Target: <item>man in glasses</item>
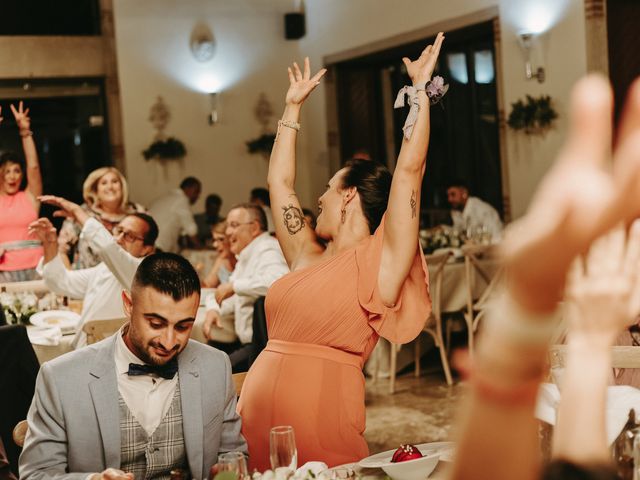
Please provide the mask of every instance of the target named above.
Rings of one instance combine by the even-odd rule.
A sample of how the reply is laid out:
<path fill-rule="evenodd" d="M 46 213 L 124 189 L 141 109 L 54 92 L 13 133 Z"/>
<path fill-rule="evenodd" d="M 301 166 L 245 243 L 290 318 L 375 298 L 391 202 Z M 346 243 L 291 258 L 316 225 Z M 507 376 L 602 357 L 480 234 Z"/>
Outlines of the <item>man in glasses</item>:
<path fill-rule="evenodd" d="M 158 235 L 158 226 L 151 216 L 143 213 L 134 213 L 125 217 L 113 230 L 113 235 L 97 220 L 88 216 L 84 210 L 76 204 L 59 197 L 45 196 L 40 201 L 61 207 L 60 215 L 71 217 L 82 226 L 81 234 L 89 243 L 93 251 L 99 255 L 103 262 L 91 268 L 78 270 L 67 270 L 58 254 L 56 230 L 47 218 L 41 218 L 31 224 L 30 229 L 42 242 L 44 249 L 44 257 L 42 261 L 42 275 L 47 287 L 57 294 L 83 300 L 83 308 L 73 344 L 74 349 L 86 345 L 86 336 L 82 330 L 84 323 L 90 320 L 103 320 L 126 317 L 121 300 L 122 289 L 129 290 L 136 270 L 142 259 L 155 251 L 155 242 Z"/>
<path fill-rule="evenodd" d="M 218 286 L 215 294 L 206 299 L 207 313 L 202 329 L 204 334 L 215 347 L 229 353 L 234 373 L 248 369 L 248 361 L 259 353 L 252 349 L 254 303 L 261 296 L 265 296 L 268 288 L 279 278 L 290 271 L 289 270 L 277 240 L 268 233 L 268 224 L 264 210 L 256 204 L 244 203 L 233 207 L 228 213 L 226 234 L 229 240 L 231 252 L 237 256 L 237 263 L 229 281 Z M 227 321 L 233 324 L 238 340 L 232 343 L 221 343 L 220 338 L 220 330 Z"/>

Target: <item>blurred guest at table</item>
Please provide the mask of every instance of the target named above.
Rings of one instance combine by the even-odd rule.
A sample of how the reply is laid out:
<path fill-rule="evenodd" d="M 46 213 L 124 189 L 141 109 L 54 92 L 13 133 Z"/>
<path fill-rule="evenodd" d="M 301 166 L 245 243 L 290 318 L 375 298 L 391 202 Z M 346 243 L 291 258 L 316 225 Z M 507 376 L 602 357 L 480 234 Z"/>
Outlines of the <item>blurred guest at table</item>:
<path fill-rule="evenodd" d="M 463 181 L 453 181 L 447 189 L 447 199 L 452 209 L 451 214 L 454 228 L 466 233 L 471 236 L 476 235 L 486 234 L 490 236 L 492 240 L 499 240 L 502 232 L 503 226 L 498 213 L 494 207 L 478 198 L 470 195 L 468 186 Z"/>
<path fill-rule="evenodd" d="M 195 204 L 201 193 L 201 183 L 196 177 L 187 177 L 181 182 L 180 187 L 156 199 L 150 206 L 149 213 L 157 222 L 159 229 L 159 235 L 156 246 L 163 251 L 172 252 L 177 252 L 179 248 L 179 238 L 184 235 L 188 237 L 191 245 L 196 246 L 200 245 L 197 235 L 198 229 L 191 210 L 191 205 Z"/>
<path fill-rule="evenodd" d="M 133 213 L 126 216 L 109 232 L 104 225 L 93 217 L 83 207 L 58 197 L 43 196 L 41 201 L 60 207 L 71 219 L 82 227 L 81 234 L 84 240 L 101 261 L 98 265 L 87 269 L 69 270 L 65 268 L 60 255 L 57 251 L 56 230 L 48 219 L 42 218 L 31 224 L 30 229 L 42 241 L 45 251 L 43 260 L 42 273 L 46 286 L 57 294 L 83 300 L 83 307 L 73 346 L 78 349 L 86 344 L 86 335 L 81 329 L 88 320 L 105 320 L 125 317 L 120 299 L 122 291 L 130 288 L 136 269 L 144 257 L 154 252 L 154 246 L 158 233 L 158 228 L 153 218 L 144 213 Z"/>
<path fill-rule="evenodd" d="M 264 188 L 257 187 L 251 190 L 250 197 L 250 202 L 260 206 L 264 210 L 267 220 L 268 227 L 267 230 L 270 234 L 275 234 L 275 227 L 273 221 L 273 217 L 272 212 L 270 206 L 270 202 L 269 191 Z"/>
<path fill-rule="evenodd" d="M 625 225 L 640 214 L 640 198 L 637 193 L 640 170 L 638 159 L 640 131 L 640 82 L 636 81 L 629 93 L 612 155 L 612 92 L 605 78 L 591 76 L 580 81 L 574 89 L 571 100 L 569 136 L 554 166 L 542 181 L 527 213 L 505 232 L 502 254 L 507 282 L 505 295 L 487 315 L 484 332 L 475 351 L 469 371 L 470 394 L 463 412 L 455 462 L 449 479 L 466 480 L 539 479 L 542 470 L 539 437 L 539 424 L 534 415 L 539 386 L 547 371 L 549 343 L 558 326 L 555 313 L 565 291 L 569 324 L 567 355 L 553 449 L 555 461 L 541 478 L 617 478 L 612 468 L 605 421 L 606 391 L 611 369 L 611 345 L 621 329 L 632 321 L 640 308 L 640 284 L 638 276 L 640 257 L 640 225 L 636 222 L 627 232 L 621 228 L 610 232 L 617 225 Z"/>
<path fill-rule="evenodd" d="M 29 109 L 23 109 L 22 100 L 17 109 L 12 104 L 10 107 L 14 116 L 22 141 L 22 146 L 26 163 L 16 154 L 7 152 L 0 157 L 0 283 L 32 280 L 37 278 L 35 268 L 42 253 L 42 248 L 37 240 L 28 234 L 28 225 L 38 218 L 39 206 L 38 196 L 42 194 L 42 181 L 36 148 L 30 126 Z"/>
<path fill-rule="evenodd" d="M 219 284 L 214 297 L 207 298 L 207 312 L 202 332 L 214 345 L 230 354 L 232 365 L 237 370 L 246 369 L 246 346 L 251 345 L 253 333 L 253 311 L 256 300 L 261 296 L 265 296 L 268 289 L 276 280 L 286 274 L 289 270 L 277 240 L 267 233 L 267 220 L 263 209 L 255 204 L 247 203 L 234 206 L 228 214 L 226 222 L 226 234 L 229 240 L 230 250 L 237 258 L 237 262 L 228 282 Z M 215 327 L 222 327 L 222 317 L 232 317 L 238 341 L 228 344 L 216 342 Z"/>
<path fill-rule="evenodd" d="M 221 284 L 225 284 L 230 281 L 230 277 L 235 268 L 237 261 L 235 254 L 231 251 L 229 239 L 226 234 L 227 225 L 226 221 L 221 221 L 212 227 L 211 231 L 213 238 L 213 246 L 217 253 L 216 259 L 210 271 L 203 282 L 203 286 L 209 288 L 213 288 L 217 287 Z"/>
<path fill-rule="evenodd" d="M 174 471 L 181 471 L 181 478 L 206 479 L 219 454 L 231 451 L 246 452 L 246 443 L 240 432 L 240 419 L 236 412 L 236 397 L 229 361 L 225 354 L 189 338 L 200 300 L 200 283 L 196 272 L 186 259 L 171 253 L 158 253 L 143 260 L 136 273 L 130 292 L 122 292 L 122 303 L 129 321 L 114 335 L 92 346 L 64 355 L 44 364 L 39 372 L 34 399 L 27 417 L 29 427 L 20 461 L 20 478 L 27 480 L 51 478 L 75 478 L 88 480 L 174 479 Z"/>
<path fill-rule="evenodd" d="M 296 63 L 288 71 L 290 84 L 269 165 L 268 180 L 273 208 L 278 212 L 277 237 L 292 272 L 273 284 L 266 298 L 266 308 L 269 342 L 247 374 L 238 407 L 243 420 L 243 432 L 249 444 L 252 468 L 265 469 L 269 464 L 269 431 L 275 425 L 292 425 L 294 430 L 300 465 L 313 459 L 331 466 L 360 461 L 369 454 L 363 434 L 365 427 L 365 395 L 363 366 L 381 336 L 397 343 L 407 343 L 419 335 L 431 310 L 428 286 L 428 271 L 418 241 L 420 195 L 429 140 L 429 99 L 426 88 L 435 67 L 444 36 L 440 33 L 415 61 L 403 59 L 413 85 L 402 88 L 400 99 L 408 95 L 411 108 L 403 131 L 404 135 L 394 175 L 378 162 L 363 160 L 350 161 L 329 180 L 325 193 L 318 200 L 320 212 L 316 228 L 317 235 L 329 241 L 325 251 L 312 242 L 313 233 L 306 223 L 295 191 L 296 163 L 295 148 L 302 104 L 319 83 L 326 70 L 322 70 L 312 77 L 307 57 L 302 72 Z"/>
<path fill-rule="evenodd" d="M 205 246 L 210 244 L 212 237 L 212 227 L 221 221 L 220 210 L 223 202 L 220 196 L 216 194 L 209 194 L 205 200 L 205 212 L 194 215 L 194 219 L 197 225 L 198 231 L 198 237 L 201 245 Z"/>
<path fill-rule="evenodd" d="M 143 206 L 129 201 L 129 194 L 127 181 L 120 171 L 114 167 L 101 167 L 91 172 L 87 177 L 83 185 L 83 198 L 85 202 L 82 206 L 90 216 L 97 219 L 110 231 L 124 218 L 131 213 L 145 211 Z M 66 219 L 60 231 L 58 240 L 61 257 L 65 264 L 75 269 L 81 269 L 93 267 L 102 261 L 85 240 L 79 235 L 83 227 L 71 219 Z"/>

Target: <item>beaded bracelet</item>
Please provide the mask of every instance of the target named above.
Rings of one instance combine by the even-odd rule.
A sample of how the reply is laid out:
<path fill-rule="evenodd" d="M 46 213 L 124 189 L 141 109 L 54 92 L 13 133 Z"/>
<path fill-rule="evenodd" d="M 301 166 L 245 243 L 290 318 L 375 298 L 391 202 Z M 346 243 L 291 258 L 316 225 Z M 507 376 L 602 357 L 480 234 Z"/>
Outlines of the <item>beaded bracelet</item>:
<path fill-rule="evenodd" d="M 286 127 L 299 131 L 301 126 L 300 123 L 294 121 L 281 119 L 279 120 L 278 121 L 278 127 L 282 126 Z"/>
<path fill-rule="evenodd" d="M 22 138 L 25 138 L 29 136 L 33 136 L 33 132 L 30 130 L 21 130 L 19 133 Z"/>

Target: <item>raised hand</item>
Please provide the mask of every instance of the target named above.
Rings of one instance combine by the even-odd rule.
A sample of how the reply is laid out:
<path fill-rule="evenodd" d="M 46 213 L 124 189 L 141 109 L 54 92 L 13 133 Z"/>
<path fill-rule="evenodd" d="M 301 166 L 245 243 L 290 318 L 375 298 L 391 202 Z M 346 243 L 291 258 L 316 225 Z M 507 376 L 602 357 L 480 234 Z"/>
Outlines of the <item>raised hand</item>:
<path fill-rule="evenodd" d="M 65 217 L 73 219 L 81 225 L 84 225 L 89 216 L 83 208 L 77 204 L 61 197 L 50 195 L 44 195 L 37 198 L 43 203 L 53 205 L 61 209 L 56 211 L 52 214 L 57 217 Z"/>
<path fill-rule="evenodd" d="M 34 235 L 44 244 L 53 244 L 57 246 L 57 235 L 55 227 L 52 224 L 49 219 L 43 217 L 31 223 L 28 227 L 28 231 L 30 235 Z"/>
<path fill-rule="evenodd" d="M 636 220 L 627 234 L 622 226 L 594 242 L 584 262 L 580 257 L 576 259 L 568 277 L 567 292 L 569 324 L 571 335 L 576 335 L 592 344 L 607 346 L 611 345 L 620 331 L 632 323 L 640 312 L 640 220 Z"/>
<path fill-rule="evenodd" d="M 30 119 L 28 115 L 29 111 L 29 108 L 23 110 L 23 102 L 20 100 L 19 105 L 17 111 L 13 104 L 9 105 L 12 111 L 19 129 L 19 130 L 24 131 L 30 131 Z"/>
<path fill-rule="evenodd" d="M 570 135 L 553 168 L 546 176 L 536 194 L 526 215 L 506 229 L 503 251 L 512 293 L 521 304 L 533 311 L 551 311 L 562 294 L 567 272 L 573 259 L 588 248 L 591 242 L 619 223 L 630 219 L 640 211 L 640 200 L 637 193 L 637 182 L 640 177 L 639 147 L 640 143 L 640 82 L 635 83 L 629 96 L 637 101 L 627 103 L 627 111 L 620 127 L 627 132 L 621 139 L 613 155 L 616 172 L 613 176 L 608 168 L 610 160 L 612 103 L 612 95 L 608 84 L 604 78 L 593 75 L 580 81 L 574 89 L 571 104 Z"/>
<path fill-rule="evenodd" d="M 304 72 L 301 71 L 298 65 L 294 62 L 293 67 L 288 67 L 288 72 L 290 85 L 286 95 L 285 102 L 288 105 L 299 105 L 303 103 L 308 96 L 319 84 L 322 77 L 323 77 L 327 70 L 323 68 L 312 77 L 310 75 L 310 69 L 309 58 L 305 56 L 304 65 Z"/>
<path fill-rule="evenodd" d="M 406 67 L 408 74 L 414 85 L 422 84 L 430 81 L 437 62 L 441 47 L 445 37 L 443 32 L 439 32 L 436 38 L 433 45 L 429 45 L 424 49 L 419 58 L 412 62 L 408 57 L 404 57 L 402 60 Z"/>

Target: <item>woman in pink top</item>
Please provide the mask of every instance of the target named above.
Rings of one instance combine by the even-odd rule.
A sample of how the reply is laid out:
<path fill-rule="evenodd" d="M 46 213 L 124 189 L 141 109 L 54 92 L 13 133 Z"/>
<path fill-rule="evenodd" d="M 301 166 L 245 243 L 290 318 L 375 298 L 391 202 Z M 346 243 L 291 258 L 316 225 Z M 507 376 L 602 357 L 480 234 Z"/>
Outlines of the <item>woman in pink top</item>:
<path fill-rule="evenodd" d="M 42 194 L 42 182 L 37 153 L 30 126 L 29 109 L 23 110 L 22 100 L 17 110 L 12 104 L 11 108 L 20 132 L 26 164 L 15 153 L 6 153 L 0 157 L 0 283 L 30 280 L 36 277 L 35 268 L 43 252 L 39 242 L 28 235 L 28 225 L 38 219 L 39 203 L 37 197 Z M 26 182 L 26 189 L 22 186 Z"/>

